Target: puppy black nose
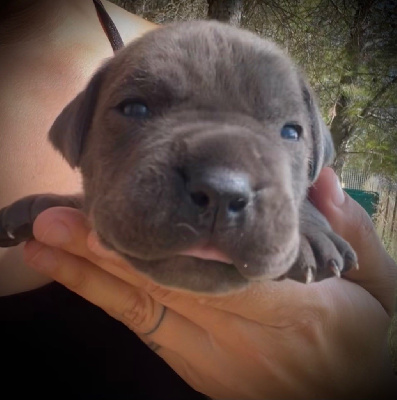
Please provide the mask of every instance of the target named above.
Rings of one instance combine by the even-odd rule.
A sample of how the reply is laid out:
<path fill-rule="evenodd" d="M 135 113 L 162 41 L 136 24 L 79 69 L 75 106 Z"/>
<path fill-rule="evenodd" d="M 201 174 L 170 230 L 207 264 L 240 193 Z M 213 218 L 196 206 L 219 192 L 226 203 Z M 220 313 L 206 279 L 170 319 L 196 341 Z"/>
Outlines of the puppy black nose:
<path fill-rule="evenodd" d="M 252 196 L 252 190 L 250 184 L 249 178 L 246 174 L 222 169 L 218 169 L 190 174 L 188 185 L 188 189 L 192 203 L 199 208 L 200 212 L 205 212 L 209 210 L 213 210 L 217 214 L 217 218 L 221 219 L 225 222 L 243 213 L 249 203 Z"/>

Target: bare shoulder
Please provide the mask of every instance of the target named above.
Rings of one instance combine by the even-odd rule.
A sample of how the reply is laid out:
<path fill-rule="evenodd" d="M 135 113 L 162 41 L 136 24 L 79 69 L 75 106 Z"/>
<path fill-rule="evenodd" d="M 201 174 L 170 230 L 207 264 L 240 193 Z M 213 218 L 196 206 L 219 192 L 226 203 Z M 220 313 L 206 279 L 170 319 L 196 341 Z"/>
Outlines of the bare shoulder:
<path fill-rule="evenodd" d="M 48 132 L 53 122 L 62 109 L 83 89 L 92 75 L 106 59 L 112 56 L 112 50 L 96 14 L 92 0 L 61 0 L 57 3 L 38 0 L 28 14 L 21 14 L 20 20 L 13 17 L 6 21 L 7 31 L 3 32 L 0 25 L 0 44 L 2 55 L 0 66 L 0 152 L 0 209 L 24 196 L 37 193 L 47 193 L 72 194 L 81 191 L 80 173 L 72 169 L 52 147 L 47 139 Z M 22 246 L 9 249 L 0 249 L 0 296 L 32 289 L 46 283 L 48 279 L 38 275 L 26 267 L 22 258 Z M 126 43 L 157 26 L 136 16 L 109 2 L 104 1 L 106 8 Z M 23 23 L 25 17 L 29 17 L 29 24 Z"/>
<path fill-rule="evenodd" d="M 104 4 L 109 14 L 114 21 L 124 41 L 127 43 L 142 35 L 150 30 L 154 29 L 159 26 L 138 16 L 129 12 L 122 8 L 114 4 L 109 1 L 103 1 L 103 5 Z"/>

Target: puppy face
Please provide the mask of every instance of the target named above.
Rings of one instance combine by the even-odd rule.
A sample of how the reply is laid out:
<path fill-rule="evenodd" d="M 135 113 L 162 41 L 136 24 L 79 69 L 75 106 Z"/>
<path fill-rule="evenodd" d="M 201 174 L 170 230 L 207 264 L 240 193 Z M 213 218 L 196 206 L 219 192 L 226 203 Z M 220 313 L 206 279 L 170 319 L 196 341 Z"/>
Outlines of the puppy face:
<path fill-rule="evenodd" d="M 210 292 L 223 291 L 242 286 L 251 280 L 276 278 L 285 273 L 297 257 L 299 246 L 299 211 L 311 178 L 315 176 L 324 159 L 324 136 L 316 107 L 306 86 L 289 59 L 275 46 L 247 32 L 214 22 L 191 22 L 171 25 L 151 32 L 122 50 L 99 71 L 87 88 L 64 111 L 55 123 L 50 133 L 51 140 L 73 166 L 80 166 L 83 175 L 85 195 L 85 209 L 104 244 L 127 258 L 134 266 L 160 283 L 190 290 Z"/>

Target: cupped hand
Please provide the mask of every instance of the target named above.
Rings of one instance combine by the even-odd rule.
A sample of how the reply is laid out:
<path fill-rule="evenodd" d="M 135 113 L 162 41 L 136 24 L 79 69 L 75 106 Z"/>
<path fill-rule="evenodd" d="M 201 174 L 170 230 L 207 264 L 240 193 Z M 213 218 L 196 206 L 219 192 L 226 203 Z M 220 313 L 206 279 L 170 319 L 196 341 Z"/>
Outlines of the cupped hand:
<path fill-rule="evenodd" d="M 277 282 L 257 282 L 242 290 L 224 295 L 214 296 L 188 293 L 159 286 L 137 272 L 117 255 L 102 248 L 91 231 L 86 219 L 79 211 L 65 208 L 50 209 L 40 215 L 33 226 L 37 241 L 30 241 L 25 248 L 25 259 L 29 265 L 54 279 L 85 298 L 125 324 L 156 352 L 193 388 L 213 398 L 224 399 L 291 399 L 388 398 L 395 385 L 388 353 L 387 336 L 393 305 L 396 282 L 396 266 L 383 248 L 364 210 L 341 190 L 331 169 L 325 169 L 311 192 L 312 201 L 326 215 L 334 229 L 352 244 L 358 254 L 360 269 L 350 272 L 342 280 L 336 277 L 307 285 L 288 280 Z"/>

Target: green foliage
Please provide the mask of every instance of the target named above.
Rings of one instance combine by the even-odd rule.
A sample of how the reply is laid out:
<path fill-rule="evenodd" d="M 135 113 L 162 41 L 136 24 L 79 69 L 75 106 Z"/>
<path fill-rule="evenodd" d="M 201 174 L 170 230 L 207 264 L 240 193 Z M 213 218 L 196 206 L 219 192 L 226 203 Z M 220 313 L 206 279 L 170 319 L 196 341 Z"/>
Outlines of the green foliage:
<path fill-rule="evenodd" d="M 246 10 L 243 16 L 243 24 L 249 28 L 280 43 L 305 71 L 320 100 L 323 115 L 334 136 L 339 156 L 343 156 L 346 164 L 359 165 L 368 171 L 385 174 L 389 176 L 397 176 L 397 23 L 397 2 L 386 1 L 304 0 L 264 1 L 246 2 Z"/>

